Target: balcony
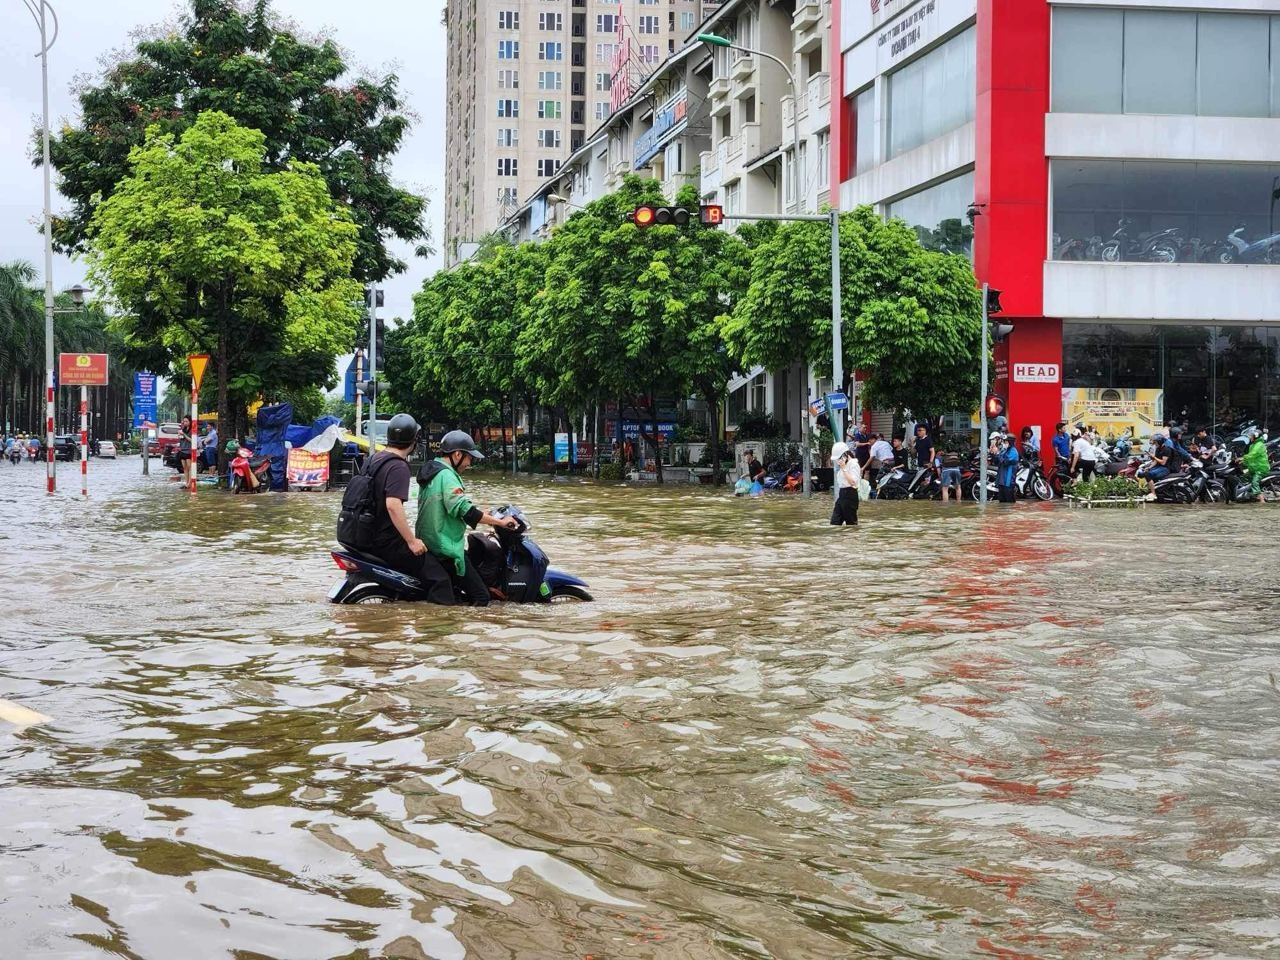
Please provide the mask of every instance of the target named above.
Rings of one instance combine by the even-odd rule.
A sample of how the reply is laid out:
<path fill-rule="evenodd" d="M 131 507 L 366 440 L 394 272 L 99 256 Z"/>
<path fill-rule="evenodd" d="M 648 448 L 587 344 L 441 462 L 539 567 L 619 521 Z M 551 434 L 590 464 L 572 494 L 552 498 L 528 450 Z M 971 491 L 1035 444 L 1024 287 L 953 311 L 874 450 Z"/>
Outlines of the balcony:
<path fill-rule="evenodd" d="M 709 151 L 705 151 L 700 154 L 701 175 L 700 180 L 700 195 L 706 196 L 718 190 L 722 182 L 722 150 L 720 144 Z"/>
<path fill-rule="evenodd" d="M 813 105 L 814 109 L 820 111 L 830 104 L 830 74 L 823 72 L 810 77 L 807 84 L 807 98 Z"/>
<path fill-rule="evenodd" d="M 714 101 L 719 98 L 728 98 L 730 90 L 730 81 L 728 76 L 716 76 L 710 83 L 708 89 L 708 98 Z"/>
<path fill-rule="evenodd" d="M 724 164 L 727 165 L 736 161 L 740 162 L 743 144 L 741 134 L 729 137 L 721 142 L 720 148 L 723 152 Z"/>
<path fill-rule="evenodd" d="M 740 136 L 742 157 L 744 162 L 749 162 L 761 156 L 761 128 L 759 123 L 749 123 L 742 126 Z"/>
<path fill-rule="evenodd" d="M 822 4 L 817 0 L 801 0 L 793 18 L 792 29 L 794 50 L 803 53 L 813 50 L 822 43 L 823 33 L 821 28 L 822 18 Z"/>
<path fill-rule="evenodd" d="M 731 70 L 731 76 L 735 84 L 744 85 L 754 82 L 756 71 L 756 56 L 749 54 L 745 54 L 738 57 L 733 63 Z"/>

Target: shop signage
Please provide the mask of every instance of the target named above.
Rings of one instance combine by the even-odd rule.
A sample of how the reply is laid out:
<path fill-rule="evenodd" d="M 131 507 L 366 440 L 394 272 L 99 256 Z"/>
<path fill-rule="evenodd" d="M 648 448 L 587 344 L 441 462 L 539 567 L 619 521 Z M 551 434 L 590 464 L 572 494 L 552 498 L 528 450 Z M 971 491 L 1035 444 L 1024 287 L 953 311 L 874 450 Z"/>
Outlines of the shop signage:
<path fill-rule="evenodd" d="M 329 453 L 313 453 L 303 448 L 293 448 L 288 451 L 286 468 L 288 487 L 293 488 L 326 489 L 329 481 L 330 457 Z"/>
<path fill-rule="evenodd" d="M 1062 393 L 1062 418 L 1072 425 L 1086 424 L 1097 428 L 1104 437 L 1117 437 L 1128 431 L 1133 437 L 1147 438 L 1163 420 L 1164 406 L 1164 390 L 1148 388 L 1107 388 L 1063 388 Z"/>
<path fill-rule="evenodd" d="M 845 59 L 845 95 L 859 89 L 876 76 L 892 70 L 936 41 L 972 21 L 977 11 L 977 0 L 879 0 L 875 8 L 867 0 L 842 0 L 840 45 Z"/>
<path fill-rule="evenodd" d="M 682 89 L 654 112 L 653 127 L 636 138 L 634 167 L 638 169 L 646 166 L 678 132 L 684 128 L 687 112 L 687 90 Z"/>
<path fill-rule="evenodd" d="M 928 0 L 880 32 L 877 38 L 877 46 L 883 51 L 887 46 L 889 63 L 895 61 L 912 51 L 926 36 L 926 21 L 931 19 L 937 10 L 937 0 Z"/>
<path fill-rule="evenodd" d="M 133 424 L 135 429 L 140 428 L 149 423 L 155 423 L 157 419 L 157 379 L 155 374 L 148 372 L 136 372 L 134 380 L 134 388 L 133 407 L 134 411 Z"/>
<path fill-rule="evenodd" d="M 58 384 L 63 387 L 78 386 L 104 386 L 108 384 L 108 354 L 83 354 L 59 353 Z"/>
<path fill-rule="evenodd" d="M 1060 381 L 1060 368 L 1058 363 L 1014 363 L 1013 368 L 1013 382 L 1018 383 L 1042 383 L 1055 384 Z"/>

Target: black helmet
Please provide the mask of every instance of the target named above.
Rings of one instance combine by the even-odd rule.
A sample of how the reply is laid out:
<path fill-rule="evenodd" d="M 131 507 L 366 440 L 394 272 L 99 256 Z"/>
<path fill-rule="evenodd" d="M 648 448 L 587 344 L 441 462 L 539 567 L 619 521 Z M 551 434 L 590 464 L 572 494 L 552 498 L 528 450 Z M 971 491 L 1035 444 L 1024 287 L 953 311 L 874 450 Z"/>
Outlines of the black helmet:
<path fill-rule="evenodd" d="M 468 454 L 476 461 L 483 460 L 484 456 L 476 446 L 472 437 L 466 432 L 459 430 L 454 430 L 445 434 L 441 441 L 440 448 L 441 454 L 446 455 L 456 452 L 463 452 Z"/>
<path fill-rule="evenodd" d="M 420 426 L 410 414 L 402 413 L 394 416 L 388 423 L 386 437 L 388 444 L 399 448 L 407 448 L 415 445 L 420 433 Z"/>

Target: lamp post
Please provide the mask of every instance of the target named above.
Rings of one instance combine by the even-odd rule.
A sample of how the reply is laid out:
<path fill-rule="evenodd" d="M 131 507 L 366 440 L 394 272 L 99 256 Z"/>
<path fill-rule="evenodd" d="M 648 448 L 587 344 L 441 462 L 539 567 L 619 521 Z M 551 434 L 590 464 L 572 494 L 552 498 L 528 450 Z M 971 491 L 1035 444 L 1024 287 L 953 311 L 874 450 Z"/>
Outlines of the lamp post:
<path fill-rule="evenodd" d="M 800 145 L 801 141 L 798 117 L 798 86 L 793 72 L 783 60 L 765 51 L 736 44 L 727 38 L 711 33 L 698 34 L 697 39 L 709 45 L 733 49 L 763 57 L 777 64 L 785 72 L 792 92 L 793 108 L 792 116 L 793 150 L 792 169 L 797 216 L 789 219 L 805 220 L 799 173 Z M 829 220 L 831 229 L 832 273 L 832 306 L 833 390 L 839 391 L 843 380 L 842 359 L 841 276 L 839 266 L 839 215 L 833 204 L 830 215 L 816 219 Z M 807 497 L 811 492 L 812 457 L 809 440 L 809 405 L 806 401 L 806 430 L 803 444 L 804 468 L 804 492 Z M 835 441 L 844 440 L 843 415 L 835 411 L 835 422 L 831 425 Z M 853 398 L 850 402 L 850 414 L 853 415 Z"/>

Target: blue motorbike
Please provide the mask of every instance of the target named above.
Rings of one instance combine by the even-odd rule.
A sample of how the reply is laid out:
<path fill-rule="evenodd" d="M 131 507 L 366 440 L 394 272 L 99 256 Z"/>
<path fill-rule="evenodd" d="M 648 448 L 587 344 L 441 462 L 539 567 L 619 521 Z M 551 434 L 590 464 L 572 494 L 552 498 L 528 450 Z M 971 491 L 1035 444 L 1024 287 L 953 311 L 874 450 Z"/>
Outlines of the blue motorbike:
<path fill-rule="evenodd" d="M 468 555 L 494 599 L 520 603 L 540 603 L 593 600 L 586 583 L 578 578 L 549 566 L 549 558 L 527 534 L 530 524 L 518 507 L 506 506 L 494 512 L 494 516 L 515 518 L 518 522 L 515 530 L 498 529 L 487 535 L 473 533 L 468 536 Z M 369 604 L 427 600 L 427 590 L 419 579 L 387 567 L 376 557 L 343 546 L 341 550 L 332 552 L 332 558 L 346 576 L 334 584 L 329 593 L 329 601 L 336 604 Z"/>
<path fill-rule="evenodd" d="M 1280 233 L 1251 242 L 1243 236 L 1245 228 L 1242 224 L 1227 237 L 1227 243 L 1221 250 L 1218 260 L 1223 263 L 1264 263 L 1273 264 L 1280 263 Z"/>

